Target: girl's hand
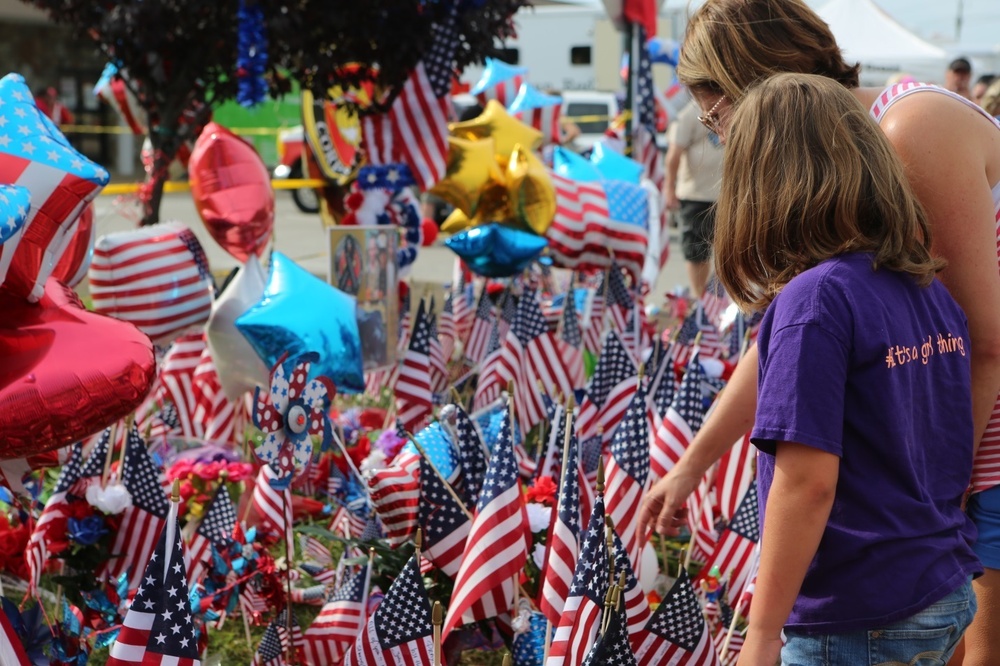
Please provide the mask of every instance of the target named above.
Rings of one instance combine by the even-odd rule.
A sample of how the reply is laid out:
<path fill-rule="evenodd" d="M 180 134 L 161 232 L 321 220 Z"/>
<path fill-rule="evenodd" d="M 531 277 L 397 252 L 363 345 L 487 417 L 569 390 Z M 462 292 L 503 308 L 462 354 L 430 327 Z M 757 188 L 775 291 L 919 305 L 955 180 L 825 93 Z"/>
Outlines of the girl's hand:
<path fill-rule="evenodd" d="M 759 635 L 750 628 L 748 632 L 747 639 L 741 648 L 737 666 L 775 666 L 780 664 L 780 656 L 782 645 L 780 634 L 776 636 Z"/>

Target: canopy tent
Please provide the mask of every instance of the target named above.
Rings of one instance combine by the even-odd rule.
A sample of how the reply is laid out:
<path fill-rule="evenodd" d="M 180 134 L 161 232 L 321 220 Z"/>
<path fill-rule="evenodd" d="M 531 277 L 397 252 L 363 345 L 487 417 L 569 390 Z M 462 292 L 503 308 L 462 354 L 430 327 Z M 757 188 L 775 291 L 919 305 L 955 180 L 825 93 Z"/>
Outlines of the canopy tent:
<path fill-rule="evenodd" d="M 816 11 L 830 27 L 848 62 L 856 61 L 862 63 L 862 85 L 883 86 L 889 77 L 899 73 L 906 73 L 921 81 L 938 82 L 942 81 L 948 58 L 944 50 L 918 37 L 902 26 L 870 0 L 834 0 Z"/>

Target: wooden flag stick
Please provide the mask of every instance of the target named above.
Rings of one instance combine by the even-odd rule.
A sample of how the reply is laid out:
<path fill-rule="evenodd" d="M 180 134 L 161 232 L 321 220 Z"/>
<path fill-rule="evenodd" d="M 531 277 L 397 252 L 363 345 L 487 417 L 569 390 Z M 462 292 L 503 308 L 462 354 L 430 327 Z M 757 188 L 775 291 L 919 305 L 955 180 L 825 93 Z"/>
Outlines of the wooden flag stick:
<path fill-rule="evenodd" d="M 128 440 L 128 433 L 130 433 L 134 420 L 135 415 L 133 413 L 126 417 L 125 424 L 126 435 L 121 448 L 118 471 L 119 480 L 121 480 L 124 469 L 123 465 L 125 460 Z"/>
<path fill-rule="evenodd" d="M 285 570 L 287 597 L 286 608 L 286 626 L 289 636 L 293 636 L 292 627 L 293 622 L 291 605 L 292 591 L 292 579 L 291 570 L 293 566 L 291 548 L 291 541 L 292 525 L 285 525 Z M 291 498 L 291 492 L 287 490 L 282 493 L 284 506 L 283 511 L 283 520 L 287 520 L 292 513 Z M 294 641 L 290 640 L 287 653 L 289 666 L 294 666 L 296 662 L 296 651 L 294 647 Z"/>
<path fill-rule="evenodd" d="M 510 653 L 505 653 L 504 657 L 503 658 L 502 666 L 513 666 L 513 663 L 512 658 Z"/>
<path fill-rule="evenodd" d="M 102 488 L 106 487 L 110 471 L 110 467 L 113 454 L 114 445 L 117 438 L 118 426 L 118 422 L 117 421 L 111 425 L 107 445 L 105 462 L 101 478 L 101 486 Z"/>
<path fill-rule="evenodd" d="M 730 648 L 731 641 L 734 634 L 738 618 L 738 613 L 734 610 L 732 619 L 728 628 L 726 636 L 721 650 L 720 661 L 724 663 Z"/>
<path fill-rule="evenodd" d="M 426 461 L 428 465 L 470 521 L 473 521 L 473 514 L 467 509 L 464 501 L 460 498 L 447 480 L 440 472 L 412 433 L 407 432 L 407 437 L 417 450 L 421 457 Z"/>
<path fill-rule="evenodd" d="M 441 635 L 443 619 L 443 609 L 440 601 L 435 601 L 433 605 L 432 614 L 433 636 L 433 666 L 441 666 L 442 649 L 441 640 Z"/>
<path fill-rule="evenodd" d="M 546 631 L 544 641 L 544 646 L 543 659 L 542 664 L 544 664 L 548 661 L 548 657 L 551 643 L 552 633 L 552 624 L 546 618 Z"/>
<path fill-rule="evenodd" d="M 364 478 L 360 471 L 356 466 L 353 461 L 342 438 L 343 431 L 341 429 L 339 436 L 337 430 L 332 430 L 332 436 L 334 441 L 344 454 L 347 464 L 358 480 L 362 482 L 361 485 L 367 493 L 368 486 L 364 482 Z"/>

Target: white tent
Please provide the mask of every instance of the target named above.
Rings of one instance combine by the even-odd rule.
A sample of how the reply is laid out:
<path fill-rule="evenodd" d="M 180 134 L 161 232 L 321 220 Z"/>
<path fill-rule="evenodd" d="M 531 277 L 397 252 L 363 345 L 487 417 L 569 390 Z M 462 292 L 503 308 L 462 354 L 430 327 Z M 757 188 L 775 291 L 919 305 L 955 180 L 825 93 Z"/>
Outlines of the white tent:
<path fill-rule="evenodd" d="M 898 23 L 870 0 L 833 0 L 816 11 L 830 27 L 848 62 L 860 62 L 862 66 L 862 85 L 882 86 L 893 74 L 906 73 L 921 81 L 941 82 L 949 59 L 944 50 L 916 36 Z"/>

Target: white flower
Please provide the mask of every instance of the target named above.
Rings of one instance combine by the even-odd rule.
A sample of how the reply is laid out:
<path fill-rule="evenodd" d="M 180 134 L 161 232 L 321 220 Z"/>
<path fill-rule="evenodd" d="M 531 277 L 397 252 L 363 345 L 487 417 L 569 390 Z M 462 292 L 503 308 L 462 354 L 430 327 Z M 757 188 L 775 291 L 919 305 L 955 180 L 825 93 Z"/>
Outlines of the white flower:
<path fill-rule="evenodd" d="M 531 533 L 543 532 L 547 532 L 551 521 L 552 508 L 536 503 L 527 503 L 526 507 Z"/>
<path fill-rule="evenodd" d="M 129 491 L 120 483 L 112 483 L 102 488 L 99 482 L 89 485 L 86 491 L 86 498 L 89 504 L 107 514 L 118 514 L 132 506 L 132 500 Z"/>
<path fill-rule="evenodd" d="M 546 549 L 544 544 L 536 544 L 532 551 L 532 558 L 539 570 L 544 568 L 545 551 Z"/>
<path fill-rule="evenodd" d="M 365 476 L 370 471 L 375 471 L 385 468 L 386 464 L 385 454 L 380 450 L 374 447 L 369 454 L 361 463 L 359 471 Z"/>

